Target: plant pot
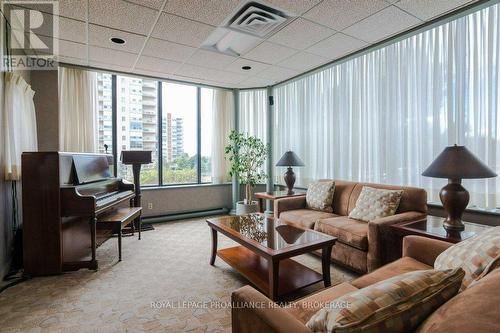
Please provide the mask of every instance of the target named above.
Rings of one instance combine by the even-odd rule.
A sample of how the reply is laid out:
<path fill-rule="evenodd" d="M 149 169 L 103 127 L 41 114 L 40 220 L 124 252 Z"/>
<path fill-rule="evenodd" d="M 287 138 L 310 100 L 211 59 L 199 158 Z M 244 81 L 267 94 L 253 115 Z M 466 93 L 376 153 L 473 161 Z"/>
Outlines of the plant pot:
<path fill-rule="evenodd" d="M 258 203 L 257 201 L 253 201 L 249 204 L 246 204 L 242 201 L 240 201 L 236 203 L 236 215 L 243 215 L 253 213 L 255 213 L 259 211 Z"/>

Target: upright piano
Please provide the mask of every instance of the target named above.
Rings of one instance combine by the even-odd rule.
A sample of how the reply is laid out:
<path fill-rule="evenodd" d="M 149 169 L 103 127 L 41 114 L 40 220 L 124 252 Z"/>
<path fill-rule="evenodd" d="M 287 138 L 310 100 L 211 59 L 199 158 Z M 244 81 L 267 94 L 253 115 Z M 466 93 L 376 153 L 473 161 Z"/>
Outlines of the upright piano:
<path fill-rule="evenodd" d="M 101 230 L 95 227 L 99 217 L 117 208 L 132 206 L 135 195 L 133 184 L 111 175 L 110 168 L 111 155 L 59 152 L 31 152 L 22 154 L 22 195 L 23 217 L 23 257 L 25 274 L 33 276 L 57 274 L 82 268 L 97 269 L 96 248 L 103 241 L 111 236 L 110 230 Z"/>

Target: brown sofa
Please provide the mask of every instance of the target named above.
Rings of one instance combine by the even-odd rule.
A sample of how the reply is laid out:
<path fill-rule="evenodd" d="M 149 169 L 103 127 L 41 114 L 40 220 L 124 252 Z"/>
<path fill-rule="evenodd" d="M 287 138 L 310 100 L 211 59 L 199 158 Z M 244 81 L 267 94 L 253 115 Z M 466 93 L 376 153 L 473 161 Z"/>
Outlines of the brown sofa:
<path fill-rule="evenodd" d="M 385 241 L 382 236 L 390 233 L 383 233 L 389 225 L 402 222 L 420 220 L 426 217 L 427 211 L 427 195 L 425 190 L 418 188 L 354 182 L 336 180 L 332 206 L 333 213 L 324 212 L 307 209 L 305 196 L 285 198 L 274 201 L 274 216 L 285 223 L 298 225 L 302 227 L 309 228 L 334 236 L 338 238 L 331 255 L 332 261 L 339 263 L 361 273 L 371 272 L 385 263 L 383 254 Z M 363 186 L 385 189 L 404 190 L 396 215 L 372 221 L 368 223 L 348 218 L 349 214 L 354 208 Z"/>
<path fill-rule="evenodd" d="M 335 299 L 345 294 L 397 275 L 407 272 L 432 268 L 435 258 L 443 251 L 453 244 L 437 240 L 416 236 L 406 236 L 403 241 L 403 257 L 349 283 L 342 283 L 297 301 L 286 307 L 279 307 L 258 291 L 249 286 L 243 287 L 232 293 L 233 308 L 232 313 L 232 333 L 256 332 L 267 333 L 304 333 L 311 332 L 305 325 L 311 316 L 319 310 L 322 304 Z M 500 332 L 499 308 L 500 300 L 500 293 L 498 287 L 500 283 L 500 268 L 496 268 L 477 283 L 458 294 L 440 307 L 418 326 L 415 332 L 420 333 L 435 333 L 442 332 L 467 333 Z"/>

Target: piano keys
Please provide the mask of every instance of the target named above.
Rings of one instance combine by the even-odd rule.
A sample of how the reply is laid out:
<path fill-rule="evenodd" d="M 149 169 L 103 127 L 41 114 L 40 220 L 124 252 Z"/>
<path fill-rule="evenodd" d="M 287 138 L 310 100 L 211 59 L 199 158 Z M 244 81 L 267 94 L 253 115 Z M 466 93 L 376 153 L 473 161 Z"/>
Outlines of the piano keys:
<path fill-rule="evenodd" d="M 112 176 L 110 170 L 111 155 L 101 154 L 86 154 L 59 152 L 36 152 L 22 154 L 23 246 L 24 273 L 32 276 L 56 274 L 82 268 L 97 269 L 96 248 L 117 231 L 101 227 L 105 225 L 111 225 L 109 219 L 113 211 L 120 210 L 123 217 L 123 207 L 133 207 L 134 193 L 134 184 Z M 97 228 L 97 223 L 100 216 L 106 216 L 107 221 Z M 136 208 L 132 213 L 136 216 L 138 212 Z"/>

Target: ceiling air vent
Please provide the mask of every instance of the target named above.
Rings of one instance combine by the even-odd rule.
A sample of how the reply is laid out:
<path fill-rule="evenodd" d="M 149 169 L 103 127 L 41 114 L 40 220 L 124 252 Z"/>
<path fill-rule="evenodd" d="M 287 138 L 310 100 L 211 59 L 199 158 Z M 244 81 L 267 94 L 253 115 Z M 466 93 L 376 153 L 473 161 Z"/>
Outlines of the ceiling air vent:
<path fill-rule="evenodd" d="M 265 37 L 273 32 L 286 22 L 289 16 L 282 11 L 272 8 L 256 2 L 249 2 L 242 7 L 233 18 L 229 20 L 227 27 L 234 30 L 250 34 L 260 37 Z"/>

